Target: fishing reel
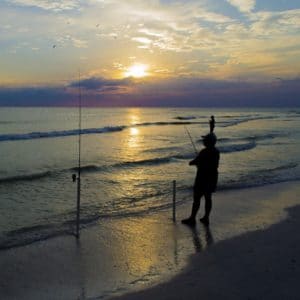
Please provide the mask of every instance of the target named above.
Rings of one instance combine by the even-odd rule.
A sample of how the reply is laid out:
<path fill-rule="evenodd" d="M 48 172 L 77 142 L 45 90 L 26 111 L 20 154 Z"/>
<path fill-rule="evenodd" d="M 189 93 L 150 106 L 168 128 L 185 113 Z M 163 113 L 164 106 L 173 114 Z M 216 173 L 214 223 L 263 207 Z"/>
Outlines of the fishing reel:
<path fill-rule="evenodd" d="M 75 173 L 73 174 L 72 175 L 72 181 L 75 182 L 76 182 L 77 176 Z"/>

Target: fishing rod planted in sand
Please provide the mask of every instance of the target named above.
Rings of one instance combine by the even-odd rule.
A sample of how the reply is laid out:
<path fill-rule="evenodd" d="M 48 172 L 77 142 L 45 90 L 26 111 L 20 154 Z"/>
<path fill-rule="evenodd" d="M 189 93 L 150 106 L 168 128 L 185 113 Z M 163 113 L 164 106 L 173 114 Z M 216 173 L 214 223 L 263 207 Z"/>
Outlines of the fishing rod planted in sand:
<path fill-rule="evenodd" d="M 82 103 L 81 86 L 80 82 L 81 78 L 80 73 L 80 69 L 79 71 L 78 92 L 79 92 L 78 105 L 78 168 L 77 177 L 76 174 L 72 174 L 72 176 L 73 182 L 77 181 L 77 197 L 76 218 L 76 232 L 75 234 L 76 238 L 79 238 L 80 232 L 80 208 L 81 188 L 81 135 L 82 127 L 81 123 L 82 115 Z"/>
<path fill-rule="evenodd" d="M 78 129 L 79 127 L 78 138 L 78 169 L 77 188 L 77 211 L 76 230 L 76 237 L 79 238 L 80 222 L 80 211 L 81 183 L 81 134 L 82 126 L 81 122 L 82 116 L 82 99 L 81 88 L 81 84 L 80 82 L 81 78 L 80 69 L 79 71 L 79 109 L 78 107 L 79 112 Z"/>

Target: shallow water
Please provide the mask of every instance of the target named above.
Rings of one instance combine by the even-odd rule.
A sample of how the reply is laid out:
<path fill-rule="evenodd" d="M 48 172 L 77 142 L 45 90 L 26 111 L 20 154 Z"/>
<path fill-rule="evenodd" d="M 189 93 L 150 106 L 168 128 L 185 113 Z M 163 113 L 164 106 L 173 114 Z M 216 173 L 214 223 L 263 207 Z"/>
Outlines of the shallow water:
<path fill-rule="evenodd" d="M 90 109 L 84 108 L 82 112 L 82 150 L 81 154 L 82 176 L 82 222 L 84 226 L 94 225 L 96 220 L 107 218 L 117 218 L 143 214 L 169 208 L 172 190 L 172 181 L 177 180 L 177 202 L 184 202 L 190 199 L 195 169 L 188 166 L 188 161 L 194 157 L 194 151 L 185 129 L 185 125 L 191 134 L 199 150 L 202 146 L 200 136 L 209 132 L 208 120 L 213 113 L 217 121 L 215 131 L 219 140 L 217 145 L 221 152 L 219 189 L 233 189 L 299 179 L 300 110 L 290 109 L 279 110 L 245 109 L 179 109 L 175 108 L 165 109 Z M 0 108 L 0 153 L 1 157 L 0 174 L 1 215 L 0 226 L 0 248 L 8 248 L 72 231 L 74 227 L 76 196 L 76 185 L 71 178 L 78 165 L 78 110 L 73 108 Z"/>

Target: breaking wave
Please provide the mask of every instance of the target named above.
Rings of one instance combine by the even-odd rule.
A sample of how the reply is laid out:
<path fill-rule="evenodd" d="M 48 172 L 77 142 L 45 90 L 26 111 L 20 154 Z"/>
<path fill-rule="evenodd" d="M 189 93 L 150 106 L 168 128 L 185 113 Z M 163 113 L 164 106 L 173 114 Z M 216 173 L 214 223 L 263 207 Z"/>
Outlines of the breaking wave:
<path fill-rule="evenodd" d="M 178 116 L 173 119 L 184 120 L 190 120 L 198 118 L 194 116 Z"/>
<path fill-rule="evenodd" d="M 223 146 L 219 146 L 218 149 L 219 149 L 221 153 L 227 153 L 238 152 L 243 151 L 250 150 L 256 147 L 256 143 L 254 142 L 250 142 L 248 143 L 238 144 L 234 144 Z"/>
<path fill-rule="evenodd" d="M 206 122 L 190 122 L 186 121 L 186 122 L 173 121 L 171 122 L 149 122 L 134 124 L 130 126 L 115 126 L 109 127 L 111 126 L 100 128 L 90 128 L 82 129 L 80 132 L 79 129 L 69 130 L 56 131 L 40 132 L 35 132 L 19 134 L 0 134 L 0 142 L 9 141 L 29 140 L 45 138 L 50 138 L 65 137 L 78 135 L 79 133 L 83 135 L 92 134 L 101 134 L 105 133 L 118 132 L 131 127 L 154 126 L 180 125 L 199 124 L 206 124 Z"/>
<path fill-rule="evenodd" d="M 194 124 L 203 125 L 207 125 L 207 120 L 199 121 L 190 121 L 198 118 L 194 116 L 178 116 L 173 119 L 177 119 L 179 121 L 169 121 L 147 122 L 134 124 L 130 125 L 110 126 L 99 128 L 86 128 L 81 130 L 80 132 L 82 135 L 93 134 L 100 134 L 107 133 L 118 132 L 131 127 L 156 126 L 196 125 Z M 41 132 L 41 131 L 26 133 L 4 134 L 0 134 L 0 142 L 9 141 L 29 140 L 47 138 L 52 138 L 73 136 L 79 134 L 79 129 L 71 129 L 73 130 L 49 131 Z M 222 127 L 227 127 L 237 125 L 241 123 L 255 120 L 266 119 L 272 119 L 277 117 L 275 116 L 258 116 L 254 115 L 241 118 L 235 118 L 232 120 L 228 120 L 217 122 L 217 126 Z"/>
<path fill-rule="evenodd" d="M 22 134 L 8 134 L 0 135 L 0 142 L 3 141 L 7 141 L 28 140 L 44 138 L 47 138 L 62 137 L 78 135 L 79 133 L 79 128 L 74 130 L 53 131 L 45 132 L 34 132 Z M 87 129 L 83 129 L 81 130 L 81 134 L 97 134 L 121 131 L 126 127 L 124 126 L 117 126 L 113 127 L 93 128 Z"/>
<path fill-rule="evenodd" d="M 13 176 L 6 177 L 0 178 L 0 183 L 12 183 L 20 181 L 27 181 L 38 180 L 51 175 L 51 173 L 50 171 L 46 171 L 44 172 L 35 173 L 29 174 L 25 174 Z"/>

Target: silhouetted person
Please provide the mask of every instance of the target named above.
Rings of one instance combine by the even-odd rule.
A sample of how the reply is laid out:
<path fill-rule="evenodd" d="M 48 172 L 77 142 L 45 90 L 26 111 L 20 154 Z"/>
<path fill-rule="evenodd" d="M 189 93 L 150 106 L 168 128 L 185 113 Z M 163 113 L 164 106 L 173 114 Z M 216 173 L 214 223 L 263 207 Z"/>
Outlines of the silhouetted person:
<path fill-rule="evenodd" d="M 215 120 L 213 115 L 212 114 L 211 119 L 209 122 L 210 128 L 210 133 L 213 133 L 215 126 Z"/>
<path fill-rule="evenodd" d="M 209 216 L 211 211 L 212 205 L 212 194 L 216 189 L 218 177 L 218 173 L 219 157 L 220 157 L 219 150 L 215 146 L 217 139 L 214 133 L 210 133 L 203 137 L 203 143 L 205 148 L 201 150 L 197 157 L 193 160 L 189 162 L 189 165 L 197 165 L 197 174 L 195 180 L 193 191 L 193 203 L 191 215 L 189 218 L 182 220 L 183 224 L 191 225 L 195 225 L 196 220 L 196 215 L 199 209 L 200 205 L 200 200 L 203 195 L 205 199 L 205 214 L 200 220 L 204 225 L 209 225 Z"/>

